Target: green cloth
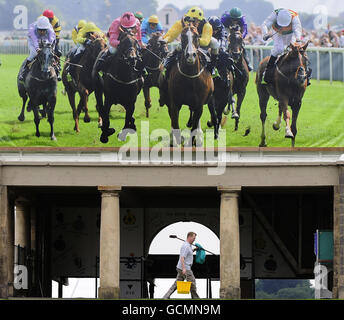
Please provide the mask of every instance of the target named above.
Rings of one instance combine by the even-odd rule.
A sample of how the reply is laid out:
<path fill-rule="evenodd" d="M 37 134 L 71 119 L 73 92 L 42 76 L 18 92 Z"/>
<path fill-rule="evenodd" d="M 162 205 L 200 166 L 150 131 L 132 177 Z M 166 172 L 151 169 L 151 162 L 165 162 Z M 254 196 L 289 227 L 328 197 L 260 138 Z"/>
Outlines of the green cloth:
<path fill-rule="evenodd" d="M 200 244 L 196 243 L 195 246 L 199 248 L 198 249 L 196 253 L 196 255 L 195 262 L 199 264 L 204 264 L 205 262 L 206 257 L 206 253 Z"/>

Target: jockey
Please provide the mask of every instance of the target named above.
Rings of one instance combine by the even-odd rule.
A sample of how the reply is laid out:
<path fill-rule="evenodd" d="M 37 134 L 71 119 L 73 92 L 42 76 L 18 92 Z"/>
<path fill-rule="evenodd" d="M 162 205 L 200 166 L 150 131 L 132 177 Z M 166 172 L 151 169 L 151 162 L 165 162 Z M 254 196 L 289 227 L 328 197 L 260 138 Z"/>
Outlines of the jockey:
<path fill-rule="evenodd" d="M 245 39 L 245 38 L 248 33 L 248 28 L 246 20 L 246 18 L 243 14 L 240 8 L 234 7 L 236 8 L 232 8 L 229 12 L 227 11 L 222 15 L 221 20 L 221 21 L 225 27 L 229 35 L 229 30 L 231 26 L 238 25 L 239 25 L 241 30 L 240 30 L 242 34 L 242 38 Z M 250 72 L 251 71 L 254 70 L 253 69 L 249 61 L 248 55 L 247 52 L 244 47 L 244 57 L 246 62 Z"/>
<path fill-rule="evenodd" d="M 271 56 L 268 63 L 265 73 L 264 80 L 267 83 L 273 83 L 273 79 L 275 67 L 275 63 L 279 55 L 283 54 L 285 49 L 290 43 L 295 42 L 300 42 L 302 34 L 302 28 L 300 20 L 298 14 L 294 11 L 281 8 L 274 11 L 264 22 L 262 26 L 263 35 L 264 35 L 263 39 L 266 41 L 271 37 L 268 33 L 271 28 L 274 30 L 274 34 L 272 36 L 274 43 L 274 47 L 271 52 Z M 309 68 L 308 68 L 307 74 L 309 78 L 311 72 Z"/>
<path fill-rule="evenodd" d="M 91 42 L 90 37 L 92 35 L 95 33 L 101 34 L 100 35 L 105 38 L 105 36 L 101 30 L 92 22 L 87 22 L 85 26 L 80 29 L 79 30 L 76 40 L 77 45 L 76 49 L 75 54 L 74 56 L 70 57 L 70 62 L 74 64 L 78 63 L 85 50 L 87 45 Z M 69 69 L 69 71 L 71 75 L 74 69 L 74 66 L 71 64 Z"/>
<path fill-rule="evenodd" d="M 147 21 L 147 19 L 143 20 L 142 25 L 141 23 L 142 42 L 146 45 L 147 45 L 151 34 L 157 32 L 158 32 L 162 33 L 163 31 L 162 25 L 159 22 L 159 20 L 157 16 L 155 15 L 151 15 Z"/>
<path fill-rule="evenodd" d="M 110 44 L 108 50 L 105 50 L 98 60 L 96 67 L 97 72 L 105 70 L 110 57 L 116 54 L 118 45 L 120 44 L 119 38 L 122 31 L 125 30 L 132 30 L 136 34 L 136 38 L 138 42 L 141 47 L 146 47 L 142 42 L 141 30 L 141 26 L 139 20 L 135 17 L 133 13 L 129 12 L 125 12 L 122 16 L 114 20 L 109 29 L 108 35 Z M 143 66 L 137 66 L 143 73 Z"/>
<path fill-rule="evenodd" d="M 81 20 L 77 23 L 79 24 L 75 26 L 72 31 L 72 39 L 74 43 L 78 46 L 78 44 L 77 40 L 78 34 L 83 27 L 86 27 L 84 26 L 88 23 L 84 20 Z"/>
<path fill-rule="evenodd" d="M 200 36 L 200 46 L 206 49 L 210 46 L 212 50 L 212 55 L 216 55 L 216 52 L 218 52 L 219 46 L 218 41 L 212 37 L 213 32 L 211 24 L 204 18 L 204 14 L 202 9 L 198 7 L 192 7 L 181 20 L 178 20 L 164 36 L 163 38 L 169 43 L 173 42 L 182 32 L 185 25 L 185 23 L 192 22 L 197 29 Z M 175 61 L 178 54 L 181 50 L 181 44 L 179 44 L 177 48 L 167 58 L 165 63 L 166 73 L 165 78 L 168 79 L 169 72 L 172 66 Z"/>
<path fill-rule="evenodd" d="M 57 18 L 52 10 L 47 9 L 47 10 L 44 11 L 42 15 L 43 16 L 48 18 L 50 23 L 51 24 L 56 36 L 55 45 L 55 49 L 54 51 L 56 56 L 59 58 L 61 57 L 62 53 L 60 50 L 59 45 L 60 38 L 61 26 L 58 18 Z M 56 71 L 57 71 L 58 82 L 59 81 L 61 81 L 59 74 L 61 68 L 59 59 L 57 59 L 58 67 Z"/>
<path fill-rule="evenodd" d="M 227 52 L 228 42 L 228 36 L 224 26 L 221 21 L 217 16 L 213 16 L 208 19 L 208 22 L 212 25 L 213 31 L 213 37 L 218 43 L 219 50 L 214 50 L 215 62 L 217 66 L 220 73 L 221 77 L 226 79 L 225 73 L 226 69 L 231 70 L 233 66 L 232 65 L 233 60 L 229 56 Z"/>
<path fill-rule="evenodd" d="M 42 16 L 37 19 L 37 21 L 33 23 L 29 26 L 28 39 L 29 52 L 30 52 L 29 56 L 26 60 L 26 62 L 19 76 L 19 81 L 24 81 L 29 69 L 28 65 L 36 57 L 40 50 L 39 46 L 39 42 L 42 40 L 47 42 L 53 45 L 56 39 L 55 33 L 50 23 L 48 18 Z"/>
<path fill-rule="evenodd" d="M 139 21 L 141 25 L 144 18 L 144 16 L 142 12 L 139 11 L 135 13 L 134 15 Z"/>

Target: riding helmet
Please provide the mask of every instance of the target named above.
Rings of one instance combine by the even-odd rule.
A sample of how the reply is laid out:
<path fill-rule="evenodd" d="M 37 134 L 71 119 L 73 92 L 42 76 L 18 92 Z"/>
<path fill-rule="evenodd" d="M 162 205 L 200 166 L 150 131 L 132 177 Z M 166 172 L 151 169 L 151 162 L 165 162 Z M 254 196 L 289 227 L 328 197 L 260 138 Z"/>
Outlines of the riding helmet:
<path fill-rule="evenodd" d="M 233 19 L 238 19 L 242 18 L 243 15 L 241 9 L 236 7 L 235 7 L 231 9 L 230 12 L 230 17 Z"/>
<path fill-rule="evenodd" d="M 277 24 L 281 27 L 285 27 L 289 26 L 292 20 L 292 16 L 289 10 L 283 9 L 279 11 L 277 15 Z"/>
<path fill-rule="evenodd" d="M 222 28 L 222 23 L 220 19 L 216 16 L 211 16 L 208 20 L 208 22 L 212 25 L 213 29 L 213 30 L 217 30 Z"/>
<path fill-rule="evenodd" d="M 50 28 L 50 23 L 48 18 L 44 16 L 42 16 L 38 18 L 37 23 L 37 29 L 44 30 L 46 30 Z"/>
<path fill-rule="evenodd" d="M 157 24 L 159 23 L 159 19 L 157 15 L 153 15 L 149 17 L 148 22 L 151 23 Z"/>
<path fill-rule="evenodd" d="M 128 29 L 126 28 L 131 28 L 135 27 L 137 22 L 137 18 L 135 17 L 133 13 L 129 12 L 126 12 L 121 16 L 120 23 L 122 27 Z"/>
<path fill-rule="evenodd" d="M 204 20 L 204 14 L 203 10 L 199 7 L 195 6 L 195 7 L 190 8 L 185 17 L 197 19 L 201 21 Z"/>
<path fill-rule="evenodd" d="M 54 12 L 51 10 L 48 9 L 43 12 L 43 16 L 47 17 L 49 19 L 53 19 L 54 17 Z"/>

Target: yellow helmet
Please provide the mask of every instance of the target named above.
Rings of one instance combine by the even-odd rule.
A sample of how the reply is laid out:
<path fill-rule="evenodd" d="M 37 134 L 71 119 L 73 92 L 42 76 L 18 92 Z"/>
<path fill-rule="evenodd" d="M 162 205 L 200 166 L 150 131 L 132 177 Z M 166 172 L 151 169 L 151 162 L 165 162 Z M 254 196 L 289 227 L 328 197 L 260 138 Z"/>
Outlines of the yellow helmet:
<path fill-rule="evenodd" d="M 87 24 L 86 20 L 80 20 L 78 23 L 78 29 L 82 29 L 81 28 L 85 27 L 86 23 Z"/>
<path fill-rule="evenodd" d="M 85 33 L 94 32 L 98 32 L 101 30 L 95 25 L 96 24 L 92 22 L 88 22 L 83 29 Z"/>
<path fill-rule="evenodd" d="M 191 18 L 197 19 L 201 21 L 204 20 L 204 14 L 203 10 L 199 7 L 195 6 L 195 7 L 190 8 L 186 15 L 186 17 Z"/>
<path fill-rule="evenodd" d="M 159 23 L 159 19 L 157 15 L 153 15 L 149 17 L 148 21 L 149 23 L 153 23 L 157 24 Z"/>

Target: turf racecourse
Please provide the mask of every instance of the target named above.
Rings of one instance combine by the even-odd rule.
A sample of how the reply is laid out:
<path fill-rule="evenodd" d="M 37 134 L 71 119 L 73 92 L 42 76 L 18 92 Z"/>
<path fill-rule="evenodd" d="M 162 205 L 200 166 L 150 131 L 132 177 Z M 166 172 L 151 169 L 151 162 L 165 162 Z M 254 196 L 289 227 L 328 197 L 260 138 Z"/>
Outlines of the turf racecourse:
<path fill-rule="evenodd" d="M 59 83 L 57 102 L 55 113 L 55 133 L 58 141 L 51 141 L 49 136 L 50 128 L 46 119 L 42 120 L 40 125 L 41 137 L 36 138 L 32 112 L 26 114 L 25 122 L 19 122 L 17 118 L 20 112 L 22 101 L 17 92 L 16 77 L 20 66 L 25 56 L 13 55 L 1 55 L 2 65 L 0 69 L 0 147 L 33 147 L 37 146 L 52 147 L 118 147 L 125 144 L 117 140 L 117 134 L 122 128 L 124 124 L 125 113 L 121 106 L 113 106 L 111 112 L 111 127 L 116 128 L 116 134 L 110 137 L 108 144 L 102 144 L 99 139 L 100 133 L 97 123 L 97 114 L 95 108 L 95 100 L 93 94 L 89 100 L 89 107 L 91 119 L 91 123 L 83 123 L 81 114 L 80 128 L 81 132 L 77 134 L 73 131 L 74 123 L 67 96 L 62 95 L 63 84 Z M 295 147 L 344 147 L 344 85 L 340 82 L 334 82 L 332 86 L 328 81 L 317 82 L 313 80 L 304 97 L 298 121 L 298 134 Z M 258 147 L 261 133 L 260 110 L 254 80 L 252 76 L 248 86 L 248 91 L 243 104 L 239 131 L 234 132 L 234 122 L 229 119 L 226 125 L 226 143 L 228 147 Z M 268 116 L 266 127 L 267 143 L 269 147 L 291 147 L 291 141 L 284 138 L 285 127 L 283 121 L 280 131 L 273 131 L 272 126 L 277 117 L 278 109 L 276 102 L 271 98 L 268 107 Z M 149 127 L 150 133 L 159 128 L 170 131 L 170 122 L 167 107 L 160 108 L 158 104 L 158 89 L 153 89 L 152 94 L 153 106 L 150 112 Z M 143 94 L 141 93 L 137 101 L 134 115 L 139 136 L 143 125 L 148 126 L 146 122 Z M 189 114 L 188 107 L 183 107 L 180 116 L 180 127 L 185 130 Z M 203 131 L 207 129 L 206 121 L 210 118 L 208 110 L 205 106 L 201 122 Z M 244 137 L 245 131 L 250 126 L 250 134 Z M 157 142 L 152 141 L 149 145 L 154 146 Z"/>

